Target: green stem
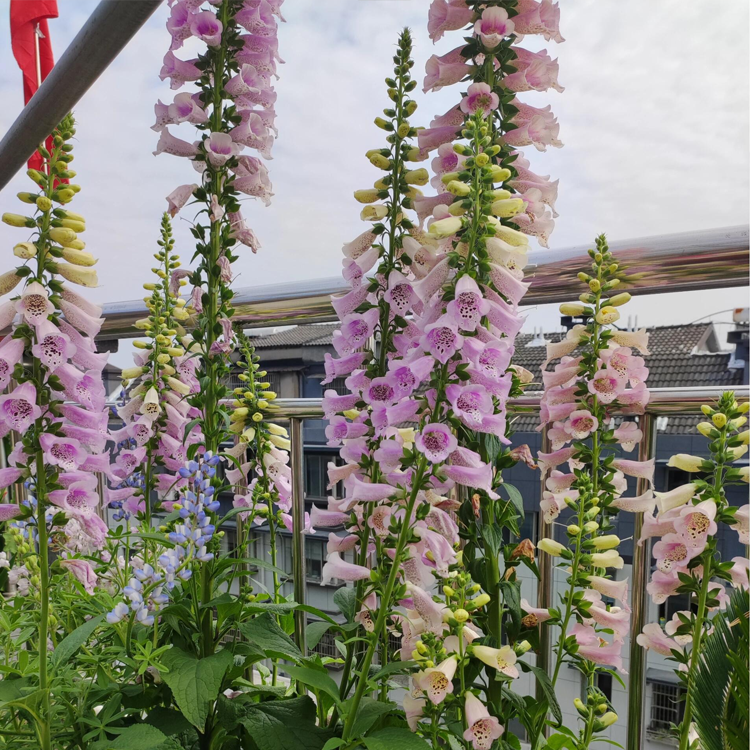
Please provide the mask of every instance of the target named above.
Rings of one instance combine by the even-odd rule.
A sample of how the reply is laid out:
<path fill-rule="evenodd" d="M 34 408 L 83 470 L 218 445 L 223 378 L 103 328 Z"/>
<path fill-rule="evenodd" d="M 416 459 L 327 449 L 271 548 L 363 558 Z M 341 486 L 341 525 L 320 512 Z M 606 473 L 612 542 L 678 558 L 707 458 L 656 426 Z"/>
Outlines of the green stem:
<path fill-rule="evenodd" d="M 381 601 L 380 608 L 373 632 L 369 638 L 369 642 L 360 671 L 360 678 L 345 721 L 342 737 L 345 742 L 351 738 L 351 732 L 358 708 L 366 689 L 368 682 L 369 670 L 379 638 L 378 635 L 384 628 L 389 611 L 394 588 L 401 571 L 399 564 L 412 529 L 410 522 L 425 472 L 427 468 L 427 460 L 424 456 L 420 458 L 413 481 L 413 488 L 406 506 L 404 518 L 397 541 L 393 562 Z"/>

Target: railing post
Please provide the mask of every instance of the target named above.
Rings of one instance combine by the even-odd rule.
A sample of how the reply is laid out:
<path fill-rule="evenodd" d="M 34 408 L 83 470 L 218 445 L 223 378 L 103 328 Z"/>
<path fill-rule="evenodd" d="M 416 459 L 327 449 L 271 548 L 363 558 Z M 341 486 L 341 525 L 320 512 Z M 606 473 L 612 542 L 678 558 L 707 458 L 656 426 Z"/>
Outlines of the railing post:
<path fill-rule="evenodd" d="M 640 750 L 643 746 L 646 682 L 646 669 L 647 651 L 636 642 L 636 638 L 642 631 L 645 624 L 648 610 L 648 595 L 646 589 L 648 583 L 650 568 L 651 546 L 650 540 L 646 540 L 643 545 L 637 545 L 642 531 L 644 514 L 637 512 L 634 516 L 633 551 L 631 578 L 632 606 L 630 638 L 630 650 L 628 696 L 627 750 Z M 654 457 L 656 437 L 656 417 L 648 412 L 640 417 L 640 428 L 644 435 L 639 446 L 639 461 L 645 461 Z M 641 495 L 649 489 L 649 480 L 638 479 L 636 494 Z"/>
<path fill-rule="evenodd" d="M 539 576 L 537 598 L 537 607 L 547 609 L 552 606 L 554 570 L 552 555 L 545 554 L 538 557 Z M 551 635 L 549 627 L 540 628 L 540 646 L 537 658 L 537 666 L 548 674 L 550 670 L 551 656 Z M 538 512 L 538 540 L 551 536 L 553 526 L 545 521 L 543 514 Z M 541 434 L 541 452 L 550 452 L 550 442 L 548 436 L 548 428 L 545 424 Z M 545 489 L 546 470 L 541 472 L 540 500 Z M 537 696 L 540 700 L 544 697 L 539 684 L 537 682 Z M 545 723 L 544 735 L 548 736 L 549 728 Z"/>
<path fill-rule="evenodd" d="M 305 604 L 306 586 L 305 525 L 303 419 L 292 416 L 290 422 L 292 485 L 293 552 L 292 559 L 294 594 L 294 599 L 297 604 Z M 295 610 L 295 640 L 302 653 L 306 655 L 306 639 L 307 613 L 302 610 Z"/>

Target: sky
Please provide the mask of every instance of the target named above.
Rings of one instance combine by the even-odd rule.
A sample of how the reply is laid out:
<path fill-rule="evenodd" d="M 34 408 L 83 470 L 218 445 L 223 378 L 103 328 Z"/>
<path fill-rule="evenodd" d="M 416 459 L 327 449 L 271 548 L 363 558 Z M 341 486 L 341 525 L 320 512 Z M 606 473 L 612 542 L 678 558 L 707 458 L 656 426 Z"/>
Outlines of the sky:
<path fill-rule="evenodd" d="M 601 231 L 614 240 L 747 224 L 749 199 L 748 32 L 750 13 L 747 1 L 654 0 L 563 0 L 561 28 L 566 43 L 532 44 L 559 58 L 560 80 L 566 91 L 524 94 L 522 99 L 538 107 L 549 103 L 559 120 L 564 147 L 541 153 L 526 148 L 535 172 L 560 180 L 559 216 L 550 249 L 591 242 Z M 268 165 L 276 194 L 270 207 L 249 200 L 242 210 L 264 246 L 257 255 L 244 251 L 235 266 L 237 287 L 333 276 L 340 272 L 341 245 L 364 230 L 352 191 L 370 186 L 380 173 L 363 157 L 366 150 L 383 146 L 383 133 L 372 124 L 387 102 L 383 78 L 391 73 L 393 48 L 400 29 L 408 25 L 413 31 L 418 110 L 411 122 L 423 126 L 456 103 L 460 86 L 422 95 L 423 64 L 431 54 L 446 52 L 461 41 L 454 31 L 434 46 L 426 35 L 427 0 L 291 0 L 282 7 L 287 23 L 280 26 L 280 79 L 276 84 L 278 138 Z M 82 190 L 71 208 L 87 217 L 86 248 L 98 257 L 99 288 L 86 292 L 96 302 L 111 302 L 143 297 L 141 284 L 148 279 L 167 193 L 196 177 L 188 161 L 167 155 L 152 156 L 159 135 L 150 129 L 156 99 L 170 103 L 173 93 L 157 76 L 169 44 L 164 4 L 79 102 L 75 167 Z M 675 295 L 663 294 L 636 299 L 625 311 L 643 325 L 685 322 L 748 304 L 747 288 Z M 8 129 L 23 105 L 21 77 L 11 52 L 7 20 L 9 0 L 0 0 L 0 135 Z M 59 0 L 60 18 L 49 22 L 53 48 L 58 59 L 98 3 L 94 0 Z M 559 330 L 559 316 L 552 306 L 528 311 L 527 329 Z M 28 179 L 20 173 L 0 194 L 0 211 L 17 211 L 16 191 L 29 189 Z M 175 220 L 176 248 L 186 262 L 192 253 L 188 214 Z M 0 245 L 10 266 L 18 231 L 0 224 Z M 174 133 L 190 140 L 194 131 L 184 124 Z M 725 312 L 711 319 L 727 322 L 732 316 Z"/>

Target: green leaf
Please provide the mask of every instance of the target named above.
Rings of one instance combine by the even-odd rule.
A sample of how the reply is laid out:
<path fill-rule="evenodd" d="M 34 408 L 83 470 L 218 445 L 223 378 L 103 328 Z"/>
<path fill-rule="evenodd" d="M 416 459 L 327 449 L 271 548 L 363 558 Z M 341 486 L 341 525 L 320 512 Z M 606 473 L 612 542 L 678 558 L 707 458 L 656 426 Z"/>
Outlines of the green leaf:
<path fill-rule="evenodd" d="M 174 647 L 163 655 L 162 660 L 169 671 L 162 674 L 163 679 L 171 689 L 178 706 L 187 720 L 200 731 L 204 728 L 209 711 L 219 694 L 224 675 L 233 663 L 232 651 L 223 650 L 211 656 L 201 659 Z"/>
<path fill-rule="evenodd" d="M 149 712 L 145 722 L 157 728 L 163 733 L 168 736 L 175 735 L 191 730 L 191 725 L 180 712 L 175 710 L 166 708 L 161 706 L 157 706 Z"/>
<path fill-rule="evenodd" d="M 561 724 L 563 720 L 562 713 L 553 688 L 550 678 L 545 671 L 535 666 L 519 661 L 518 663 L 521 667 L 523 671 L 529 671 L 533 673 L 546 698 L 550 711 L 557 722 Z"/>
<path fill-rule="evenodd" d="M 252 602 L 244 605 L 244 611 L 251 613 L 261 613 L 265 612 L 280 615 L 284 615 L 296 609 L 298 605 L 294 602 L 281 602 L 277 603 L 271 602 Z"/>
<path fill-rule="evenodd" d="M 332 627 L 331 623 L 324 621 L 316 621 L 309 623 L 306 629 L 306 640 L 308 649 L 314 649 L 328 629 Z"/>
<path fill-rule="evenodd" d="M 18 679 L 4 679 L 0 680 L 0 704 L 17 700 L 24 695 L 22 688 L 25 688 L 29 686 L 29 678 L 22 678 Z"/>
<path fill-rule="evenodd" d="M 284 631 L 278 625 L 270 612 L 265 612 L 252 620 L 242 624 L 238 627 L 247 640 L 256 645 L 268 655 L 295 660 L 301 659 L 302 655 L 299 649 Z"/>
<path fill-rule="evenodd" d="M 86 622 L 74 630 L 60 642 L 53 652 L 51 658 L 51 666 L 53 670 L 60 665 L 67 663 L 86 642 L 104 619 L 106 615 L 102 614 Z"/>
<path fill-rule="evenodd" d="M 501 489 L 505 490 L 510 500 L 522 520 L 525 516 L 523 504 L 523 498 L 519 490 L 514 486 L 507 483 L 500 484 Z"/>
<path fill-rule="evenodd" d="M 167 741 L 168 737 L 156 728 L 148 724 L 136 724 L 128 728 L 114 740 L 108 740 L 97 742 L 92 746 L 92 750 L 157 750 Z"/>
<path fill-rule="evenodd" d="M 328 694 L 337 704 L 340 700 L 339 693 L 339 689 L 337 685 L 327 672 L 323 672 L 307 667 L 287 665 L 283 668 L 289 675 L 293 679 L 297 680 L 315 689 Z"/>
<path fill-rule="evenodd" d="M 365 734 L 380 717 L 399 708 L 392 702 L 383 702 L 367 697 L 363 697 L 358 709 L 354 723 L 352 727 L 352 736 L 359 737 Z"/>
<path fill-rule="evenodd" d="M 378 731 L 367 737 L 363 738 L 363 742 L 368 750 L 429 750 L 430 746 L 422 739 L 409 730 L 404 728 L 389 727 Z"/>
<path fill-rule="evenodd" d="M 516 627 L 520 627 L 523 616 L 520 603 L 520 582 L 516 581 L 500 581 L 499 585 L 502 592 L 505 605 L 508 607 L 513 623 Z"/>
<path fill-rule="evenodd" d="M 356 589 L 352 587 L 342 587 L 335 592 L 333 598 L 334 602 L 348 622 L 353 622 L 356 611 Z"/>
<path fill-rule="evenodd" d="M 316 710 L 313 702 L 307 695 L 287 700 L 274 701 L 258 704 L 248 704 L 244 707 L 246 712 L 240 721 L 252 738 L 259 750 L 321 750 L 332 737 L 334 732 L 316 727 Z"/>

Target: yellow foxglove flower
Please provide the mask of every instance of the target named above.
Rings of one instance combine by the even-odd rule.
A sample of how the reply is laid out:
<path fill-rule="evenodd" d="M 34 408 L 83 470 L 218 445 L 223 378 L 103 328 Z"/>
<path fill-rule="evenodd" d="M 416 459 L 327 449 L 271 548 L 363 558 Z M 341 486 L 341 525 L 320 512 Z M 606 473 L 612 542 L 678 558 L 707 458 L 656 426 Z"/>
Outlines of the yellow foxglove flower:
<path fill-rule="evenodd" d="M 167 376 L 173 376 L 176 371 L 173 367 L 167 364 L 163 364 L 160 370 L 160 374 Z"/>
<path fill-rule="evenodd" d="M 169 354 L 165 353 L 161 353 L 157 355 L 157 362 L 161 365 L 166 365 L 170 362 L 171 358 Z"/>
<path fill-rule="evenodd" d="M 73 244 L 77 238 L 76 234 L 72 229 L 65 227 L 52 227 L 49 231 L 50 238 L 55 242 L 63 246 L 74 247 Z"/>
<path fill-rule="evenodd" d="M 463 216 L 466 212 L 466 208 L 462 204 L 462 202 L 453 202 L 448 208 L 449 213 L 453 216 Z"/>
<path fill-rule="evenodd" d="M 25 227 L 29 226 L 28 222 L 31 222 L 31 226 L 34 226 L 34 220 L 18 214 L 10 213 L 2 213 L 2 222 L 15 227 Z"/>
<path fill-rule="evenodd" d="M 35 202 L 38 209 L 43 212 L 49 211 L 52 207 L 52 201 L 46 196 L 42 195 L 37 198 Z"/>
<path fill-rule="evenodd" d="M 565 546 L 554 540 L 548 538 L 544 538 L 537 543 L 537 548 L 553 556 L 559 556 Z"/>
<path fill-rule="evenodd" d="M 412 185 L 420 185 L 418 186 L 426 185 L 429 180 L 429 172 L 424 168 L 419 168 L 419 169 L 407 171 L 404 175 L 406 183 Z"/>
<path fill-rule="evenodd" d="M 624 292 L 619 294 L 612 297 L 608 302 L 609 305 L 617 307 L 628 303 L 631 299 L 630 293 Z"/>
<path fill-rule="evenodd" d="M 586 310 L 586 306 L 582 303 L 564 303 L 560 305 L 559 310 L 562 315 L 571 316 L 576 317 L 582 315 L 585 310 Z"/>
<path fill-rule="evenodd" d="M 169 377 L 167 380 L 169 387 L 176 392 L 187 396 L 190 392 L 190 386 L 177 379 L 173 377 Z"/>
<path fill-rule="evenodd" d="M 287 439 L 273 434 L 269 436 L 269 441 L 279 449 L 288 451 L 291 447 L 291 442 Z"/>
<path fill-rule="evenodd" d="M 426 151 L 424 152 L 417 147 L 412 147 L 414 148 L 409 149 L 405 157 L 406 161 L 413 162 L 421 162 L 426 160 L 429 158 L 429 154 Z"/>
<path fill-rule="evenodd" d="M 668 461 L 667 466 L 677 468 L 690 473 L 698 472 L 702 470 L 705 459 L 704 458 L 687 454 L 674 454 Z"/>
<path fill-rule="evenodd" d="M 354 198 L 359 202 L 365 204 L 370 204 L 376 202 L 379 198 L 379 191 L 374 188 L 370 189 L 364 189 L 353 191 Z"/>
<path fill-rule="evenodd" d="M 511 198 L 507 199 L 497 200 L 492 203 L 491 209 L 493 214 L 501 218 L 509 218 L 514 216 L 523 210 L 524 204 L 524 200 L 517 198 Z"/>
<path fill-rule="evenodd" d="M 746 430 L 736 435 L 741 441 L 743 446 L 748 446 L 750 439 L 750 430 Z"/>
<path fill-rule="evenodd" d="M 614 712 L 608 710 L 599 720 L 604 729 L 615 724 L 618 720 L 618 715 Z"/>
<path fill-rule="evenodd" d="M 348 419 L 353 421 L 357 419 L 360 413 L 358 409 L 351 409 L 344 412 L 343 411 L 343 415 Z"/>
<path fill-rule="evenodd" d="M 615 549 L 610 549 L 604 552 L 591 554 L 592 564 L 598 568 L 609 568 L 622 569 L 624 565 L 624 560 L 617 552 Z"/>
<path fill-rule="evenodd" d="M 448 182 L 446 186 L 448 191 L 449 192 L 454 195 L 462 197 L 468 195 L 471 191 L 471 185 L 455 179 Z"/>
<path fill-rule="evenodd" d="M 237 407 L 232 413 L 230 417 L 231 421 L 243 420 L 247 417 L 249 413 L 249 409 L 246 407 Z"/>
<path fill-rule="evenodd" d="M 748 445 L 744 444 L 736 447 L 730 448 L 727 451 L 730 457 L 730 461 L 735 461 L 744 456 L 748 451 Z"/>
<path fill-rule="evenodd" d="M 134 340 L 132 343 L 133 347 L 139 349 L 145 349 L 149 348 L 147 342 L 140 340 Z"/>
<path fill-rule="evenodd" d="M 173 357 L 180 357 L 185 354 L 185 350 L 180 347 L 170 347 L 166 349 L 166 353 Z"/>
<path fill-rule="evenodd" d="M 487 665 L 505 674 L 514 678 L 518 678 L 518 672 L 516 667 L 517 657 L 513 648 L 508 645 L 502 646 L 500 649 L 487 646 L 478 645 L 473 647 L 472 652 L 474 656 Z"/>
<path fill-rule="evenodd" d="M 152 386 L 147 391 L 139 412 L 149 419 L 155 419 L 159 414 L 161 410 L 158 391 Z"/>
<path fill-rule="evenodd" d="M 511 178 L 511 173 L 509 169 L 500 167 L 497 165 L 492 165 L 491 169 L 491 173 L 492 181 L 495 183 L 505 182 Z"/>
<path fill-rule="evenodd" d="M 459 179 L 459 172 L 446 172 L 441 177 L 441 182 L 447 186 L 450 183 Z"/>
<path fill-rule="evenodd" d="M 141 330 L 149 330 L 152 326 L 152 325 L 148 318 L 139 319 L 133 324 L 136 329 Z"/>
<path fill-rule="evenodd" d="M 727 423 L 727 419 L 726 415 L 720 412 L 715 412 L 712 417 L 712 421 L 715 426 L 720 429 L 724 427 Z"/>
<path fill-rule="evenodd" d="M 18 199 L 25 203 L 30 204 L 34 204 L 39 196 L 35 193 L 27 192 L 18 192 L 17 195 Z"/>
<path fill-rule="evenodd" d="M 84 250 L 86 246 L 85 242 L 81 240 L 76 238 L 76 239 L 66 245 L 77 250 Z"/>
<path fill-rule="evenodd" d="M 19 243 L 14 246 L 13 252 L 15 256 L 25 260 L 35 257 L 37 253 L 37 248 L 33 243 L 27 242 Z"/>
<path fill-rule="evenodd" d="M 253 441 L 255 437 L 256 431 L 255 427 L 250 427 L 242 433 L 240 437 L 240 441 L 244 443 L 249 443 Z"/>
<path fill-rule="evenodd" d="M 697 425 L 696 429 L 699 433 L 705 437 L 710 438 L 711 434 L 715 431 L 714 425 L 710 422 L 702 422 Z"/>
<path fill-rule="evenodd" d="M 619 546 L 621 540 L 614 533 L 609 535 L 605 535 L 593 539 L 594 547 L 598 550 L 610 550 Z"/>
<path fill-rule="evenodd" d="M 609 306 L 605 306 L 599 310 L 599 311 L 596 315 L 596 321 L 602 325 L 607 325 L 616 322 L 620 317 L 619 311 L 615 307 Z"/>
<path fill-rule="evenodd" d="M 14 269 L 1 275 L 0 276 L 0 295 L 4 295 L 13 290 L 21 280 L 22 277 L 18 276 L 16 270 Z"/>
<path fill-rule="evenodd" d="M 392 165 L 391 160 L 384 156 L 378 152 L 369 157 L 370 162 L 376 167 L 383 170 L 389 170 Z"/>
<path fill-rule="evenodd" d="M 386 217 L 388 213 L 387 206 L 378 204 L 376 205 L 368 205 L 364 207 L 360 214 L 360 218 L 364 221 L 377 221 Z"/>
<path fill-rule="evenodd" d="M 81 233 L 85 231 L 86 227 L 85 222 L 69 218 L 65 218 L 61 220 L 62 226 L 70 229 L 77 233 Z"/>
<path fill-rule="evenodd" d="M 740 476 L 741 480 L 746 482 L 750 482 L 750 466 L 743 466 L 739 468 Z"/>
<path fill-rule="evenodd" d="M 66 209 L 65 212 L 65 218 L 70 219 L 84 223 L 86 218 L 79 214 Z"/>
<path fill-rule="evenodd" d="M 126 380 L 131 380 L 136 378 L 140 376 L 144 371 L 144 367 L 129 367 L 131 368 L 126 368 L 121 371 L 121 377 Z"/>
<path fill-rule="evenodd" d="M 498 221 L 495 224 L 495 236 L 514 246 L 524 246 L 529 244 L 528 236 L 519 231 L 502 225 Z M 487 217 L 491 219 L 495 217 Z"/>
<path fill-rule="evenodd" d="M 414 442 L 416 437 L 414 427 L 410 427 L 408 428 L 398 428 L 398 432 L 403 442 L 405 448 L 410 448 Z"/>
<path fill-rule="evenodd" d="M 457 217 L 451 217 L 434 221 L 429 228 L 429 232 L 433 237 L 442 238 L 449 237 L 455 234 L 463 227 L 463 221 Z"/>
<path fill-rule="evenodd" d="M 88 252 L 68 247 L 63 247 L 62 255 L 65 260 L 75 265 L 87 267 L 95 265 L 99 260 Z"/>
<path fill-rule="evenodd" d="M 56 272 L 72 283 L 91 288 L 98 287 L 98 277 L 95 269 L 78 266 L 65 263 L 58 263 L 56 266 Z"/>
<path fill-rule="evenodd" d="M 265 425 L 270 434 L 279 436 L 284 437 L 288 437 L 288 433 L 287 429 L 282 426 L 270 422 Z"/>

